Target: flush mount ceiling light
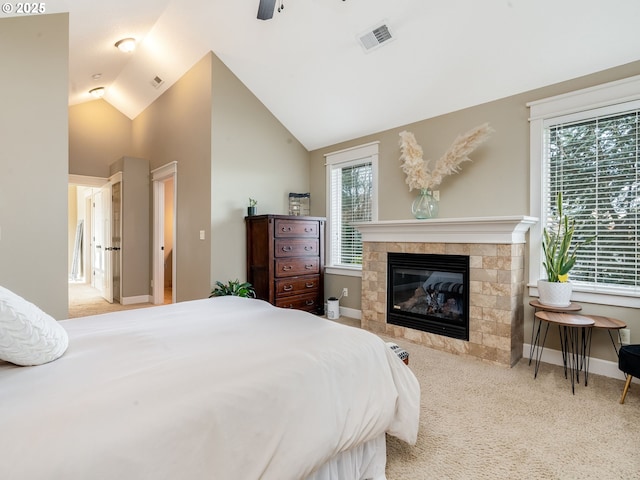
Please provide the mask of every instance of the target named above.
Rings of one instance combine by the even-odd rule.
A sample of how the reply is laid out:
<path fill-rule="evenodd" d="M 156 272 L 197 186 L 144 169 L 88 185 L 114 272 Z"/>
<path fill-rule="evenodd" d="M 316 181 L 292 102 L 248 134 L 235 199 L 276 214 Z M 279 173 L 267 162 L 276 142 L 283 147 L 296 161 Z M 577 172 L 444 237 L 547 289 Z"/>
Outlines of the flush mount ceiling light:
<path fill-rule="evenodd" d="M 115 44 L 115 46 L 121 51 L 127 53 L 132 52 L 135 48 L 136 44 L 136 40 L 133 38 L 127 38 L 119 40 Z"/>
<path fill-rule="evenodd" d="M 103 87 L 98 87 L 90 90 L 89 93 L 96 98 L 100 98 L 104 96 L 105 92 L 105 88 Z"/>

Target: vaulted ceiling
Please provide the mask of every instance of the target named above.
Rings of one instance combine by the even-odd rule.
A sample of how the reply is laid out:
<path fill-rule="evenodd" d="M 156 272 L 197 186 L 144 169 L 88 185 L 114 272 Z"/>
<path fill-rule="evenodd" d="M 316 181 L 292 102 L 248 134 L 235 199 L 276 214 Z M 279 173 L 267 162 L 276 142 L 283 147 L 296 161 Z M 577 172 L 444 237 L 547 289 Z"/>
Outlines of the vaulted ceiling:
<path fill-rule="evenodd" d="M 311 150 L 569 79 L 640 59 L 640 0 L 410 0 L 276 0 L 276 5 L 285 7 L 270 20 L 257 20 L 258 0 L 48 0 L 43 3 L 47 13 L 70 12 L 69 101 L 71 105 L 93 99 L 87 92 L 98 85 L 106 87 L 105 100 L 129 117 L 134 118 L 208 52 L 213 51 L 307 149 Z M 383 24 L 387 26 L 393 39 L 367 52 L 358 37 Z M 139 44 L 133 53 L 124 54 L 113 47 L 117 39 L 134 36 Z"/>

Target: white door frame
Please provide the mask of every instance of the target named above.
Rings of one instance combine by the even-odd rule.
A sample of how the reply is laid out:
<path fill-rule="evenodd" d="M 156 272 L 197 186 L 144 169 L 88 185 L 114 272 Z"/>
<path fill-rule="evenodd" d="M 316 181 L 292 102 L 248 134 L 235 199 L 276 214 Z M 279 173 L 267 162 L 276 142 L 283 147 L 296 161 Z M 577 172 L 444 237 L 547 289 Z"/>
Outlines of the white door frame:
<path fill-rule="evenodd" d="M 91 206 L 93 201 L 92 196 L 95 189 L 99 189 L 109 182 L 109 178 L 101 177 L 68 174 L 68 184 L 78 186 L 91 188 L 93 190 L 85 192 L 87 204 L 85 210 L 85 233 L 84 237 L 86 241 L 84 251 L 83 263 L 85 279 L 85 283 L 95 287 L 94 277 L 93 272 L 94 268 L 93 263 L 94 256 L 93 255 L 94 242 L 93 237 L 93 214 Z"/>
<path fill-rule="evenodd" d="M 177 237 L 176 233 L 177 219 L 177 160 L 151 171 L 153 188 L 153 249 L 152 260 L 153 278 L 152 282 L 153 304 L 164 304 L 164 229 L 165 225 L 164 210 L 164 196 L 165 182 L 172 179 L 174 192 L 173 199 L 173 209 L 174 213 L 172 231 L 173 240 L 172 269 L 172 303 L 176 303 L 176 293 Z"/>

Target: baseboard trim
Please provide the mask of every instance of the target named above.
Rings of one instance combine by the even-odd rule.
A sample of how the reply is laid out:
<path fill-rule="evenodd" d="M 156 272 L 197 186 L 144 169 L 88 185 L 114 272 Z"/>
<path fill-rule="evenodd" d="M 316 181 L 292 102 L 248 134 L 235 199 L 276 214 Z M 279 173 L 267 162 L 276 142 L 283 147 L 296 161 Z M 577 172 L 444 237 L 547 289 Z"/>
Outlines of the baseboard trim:
<path fill-rule="evenodd" d="M 339 309 L 339 313 L 342 317 L 343 316 L 356 319 L 361 320 L 361 310 L 354 309 L 340 306 Z"/>
<path fill-rule="evenodd" d="M 122 297 L 120 301 L 121 306 L 122 305 L 128 305 L 144 303 L 151 303 L 152 301 L 152 296 L 148 295 L 140 295 L 138 296 L 126 297 Z"/>
<path fill-rule="evenodd" d="M 626 378 L 623 372 L 619 370 L 617 362 L 609 361 L 591 357 L 589 361 L 589 373 L 596 374 L 620 380 L 625 380 Z M 562 353 L 563 352 L 545 347 L 541 358 L 541 362 L 547 363 L 560 366 L 563 366 Z M 529 360 L 531 348 L 530 344 L 523 344 L 523 358 Z M 640 380 L 634 377 L 631 383 L 640 383 Z"/>

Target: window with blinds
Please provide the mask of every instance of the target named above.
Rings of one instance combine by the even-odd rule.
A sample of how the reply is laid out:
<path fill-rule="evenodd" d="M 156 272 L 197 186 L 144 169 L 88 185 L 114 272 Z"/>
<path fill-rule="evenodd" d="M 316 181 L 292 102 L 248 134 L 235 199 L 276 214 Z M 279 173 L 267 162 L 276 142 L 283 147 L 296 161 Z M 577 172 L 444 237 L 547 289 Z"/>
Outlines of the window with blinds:
<path fill-rule="evenodd" d="M 360 269 L 362 264 L 362 239 L 360 233 L 354 224 L 360 222 L 365 222 L 377 219 L 377 210 L 376 181 L 378 144 L 374 143 L 327 155 L 328 242 L 327 263 L 329 267 L 352 269 Z"/>
<path fill-rule="evenodd" d="M 566 119 L 550 119 L 545 122 L 543 152 L 545 171 L 543 182 L 543 225 L 550 227 L 556 216 L 555 203 L 558 192 L 562 192 L 564 211 L 576 219 L 576 231 L 573 241 L 574 246 L 595 235 L 595 240 L 580 247 L 577 263 L 570 273 L 570 280 L 585 291 L 609 290 L 634 295 L 640 294 L 640 277 L 638 271 L 640 260 L 639 219 L 640 199 L 640 108 L 619 112 L 609 113 L 617 108 L 596 110 Z"/>
<path fill-rule="evenodd" d="M 332 184 L 333 188 L 331 216 L 333 237 L 331 257 L 334 265 L 350 266 L 362 264 L 362 242 L 360 232 L 353 226 L 353 222 L 360 222 L 371 221 L 372 166 L 370 162 L 350 166 L 332 168 Z"/>

